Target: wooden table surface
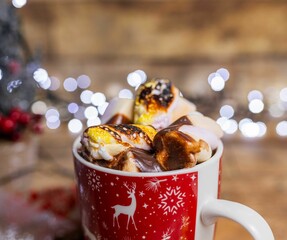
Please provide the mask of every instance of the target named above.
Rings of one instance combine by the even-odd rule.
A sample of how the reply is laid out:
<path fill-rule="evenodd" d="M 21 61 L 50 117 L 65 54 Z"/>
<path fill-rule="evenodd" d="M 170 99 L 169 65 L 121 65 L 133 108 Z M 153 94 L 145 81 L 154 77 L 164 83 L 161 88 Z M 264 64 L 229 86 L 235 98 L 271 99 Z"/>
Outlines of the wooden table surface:
<path fill-rule="evenodd" d="M 287 209 L 286 198 L 287 200 L 287 163 L 286 159 L 287 151 L 286 139 L 273 138 L 260 140 L 252 140 L 239 137 L 223 138 L 225 147 L 223 163 L 222 192 L 221 197 L 224 199 L 235 201 L 245 204 L 259 212 L 267 221 L 270 225 L 277 240 L 286 239 Z M 36 140 L 34 144 L 38 145 L 38 157 L 35 171 L 24 173 L 10 180 L 5 179 L 4 183 L 0 186 L 0 190 L 9 191 L 13 191 L 16 189 L 24 191 L 42 189 L 61 186 L 68 186 L 74 183 L 73 174 L 73 167 L 71 149 L 72 142 L 75 137 L 68 133 L 67 127 L 64 125 L 60 129 L 54 130 L 48 130 Z M 216 240 L 245 240 L 252 239 L 242 227 L 231 221 L 224 219 L 219 219 L 217 228 Z M 3 160 L 0 165 L 3 169 Z"/>

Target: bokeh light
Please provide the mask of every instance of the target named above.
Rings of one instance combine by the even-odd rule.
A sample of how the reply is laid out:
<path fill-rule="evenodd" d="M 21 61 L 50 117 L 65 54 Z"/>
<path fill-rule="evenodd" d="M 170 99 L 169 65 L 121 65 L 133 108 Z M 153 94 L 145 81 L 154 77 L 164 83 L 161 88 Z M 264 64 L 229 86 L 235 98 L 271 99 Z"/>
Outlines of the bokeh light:
<path fill-rule="evenodd" d="M 52 123 L 57 122 L 59 120 L 60 116 L 60 114 L 58 110 L 54 108 L 51 108 L 47 110 L 45 114 L 45 119 L 46 117 L 47 122 Z"/>
<path fill-rule="evenodd" d="M 91 101 L 94 106 L 100 106 L 106 102 L 106 97 L 103 93 L 99 92 L 97 92 L 93 94 L 91 98 Z"/>
<path fill-rule="evenodd" d="M 82 122 L 78 119 L 71 119 L 68 123 L 68 128 L 70 132 L 76 134 L 81 132 L 83 127 L 83 126 Z"/>
<path fill-rule="evenodd" d="M 3 77 L 3 73 L 1 69 L 0 70 L 0 81 Z"/>
<path fill-rule="evenodd" d="M 252 138 L 257 137 L 258 137 L 260 132 L 260 128 L 259 125 L 254 122 L 246 122 L 246 123 L 242 125 L 241 130 L 242 134 L 246 137 Z"/>
<path fill-rule="evenodd" d="M 221 117 L 232 118 L 234 115 L 234 108 L 232 106 L 228 105 L 223 105 L 220 109 L 220 113 Z"/>
<path fill-rule="evenodd" d="M 59 89 L 61 84 L 59 79 L 57 77 L 51 76 L 51 78 L 50 76 L 51 84 L 49 88 L 49 90 L 54 91 L 58 90 Z"/>
<path fill-rule="evenodd" d="M 284 89 L 281 89 L 280 93 L 280 97 L 281 101 L 286 102 L 287 102 L 287 88 L 282 88 Z"/>
<path fill-rule="evenodd" d="M 249 110 L 253 113 L 257 114 L 263 111 L 264 109 L 264 102 L 263 104 L 262 100 L 258 99 L 255 99 L 251 100 L 248 106 Z"/>
<path fill-rule="evenodd" d="M 106 102 L 104 103 L 98 107 L 98 110 L 99 114 L 103 115 L 105 111 L 109 104 L 110 103 Z"/>
<path fill-rule="evenodd" d="M 217 70 L 216 73 L 217 73 L 226 81 L 229 79 L 230 75 L 229 71 L 228 70 L 224 68 L 221 68 Z"/>
<path fill-rule="evenodd" d="M 66 78 L 64 81 L 63 85 L 65 90 L 69 92 L 74 92 L 77 88 L 78 84 L 77 86 L 77 82 L 74 78 L 68 77 L 70 78 Z"/>
<path fill-rule="evenodd" d="M 282 121 L 278 123 L 276 127 L 276 131 L 279 136 L 281 136 L 286 137 L 287 135 L 287 121 Z"/>
<path fill-rule="evenodd" d="M 74 112 L 74 117 L 80 120 L 84 120 L 85 118 L 85 109 L 87 109 L 83 106 L 79 106 L 79 108 L 77 112 L 75 114 Z"/>
<path fill-rule="evenodd" d="M 100 125 L 101 123 L 101 121 L 99 117 L 94 117 L 96 118 L 89 118 L 87 121 L 87 125 L 88 127 L 93 126 Z"/>
<path fill-rule="evenodd" d="M 225 86 L 225 82 L 223 78 L 220 76 L 216 76 L 212 78 L 210 83 L 212 90 L 217 91 L 221 91 L 223 90 Z"/>
<path fill-rule="evenodd" d="M 68 111 L 73 114 L 77 112 L 79 109 L 79 107 L 77 103 L 72 102 L 68 104 Z"/>
<path fill-rule="evenodd" d="M 133 93 L 128 89 L 124 89 L 120 90 L 120 91 L 118 95 L 119 98 L 122 98 L 133 99 Z"/>
<path fill-rule="evenodd" d="M 19 8 L 23 7 L 25 4 L 26 6 L 27 0 L 12 0 L 12 3 L 14 7 Z"/>
<path fill-rule="evenodd" d="M 37 101 L 33 103 L 31 107 L 31 109 L 32 113 L 37 114 L 43 115 L 45 114 L 47 110 L 47 106 L 45 102 L 43 101 Z"/>
<path fill-rule="evenodd" d="M 85 75 L 82 75 L 78 77 L 77 80 L 77 84 L 79 88 L 84 89 L 88 88 L 90 86 L 91 82 L 91 80 L 89 76 Z"/>
<path fill-rule="evenodd" d="M 249 102 L 251 102 L 251 101 L 256 99 L 263 100 L 263 94 L 258 90 L 253 90 L 249 92 L 247 97 Z"/>
<path fill-rule="evenodd" d="M 283 116 L 284 114 L 284 112 L 285 110 L 283 105 L 279 103 L 275 103 L 275 104 L 270 105 L 268 110 L 271 116 L 275 118 L 278 118 Z"/>
<path fill-rule="evenodd" d="M 85 104 L 89 104 L 91 103 L 92 95 L 93 97 L 93 92 L 89 90 L 84 90 L 80 95 L 80 100 L 83 101 L 81 102 Z"/>
<path fill-rule="evenodd" d="M 93 106 L 90 106 L 86 108 L 84 112 L 84 114 L 87 119 L 94 118 L 98 116 L 98 112 L 97 108 Z"/>
<path fill-rule="evenodd" d="M 45 69 L 41 68 L 39 68 L 35 70 L 33 74 L 33 77 L 34 79 L 40 86 L 45 84 L 45 83 L 49 78 L 48 73 Z"/>
<path fill-rule="evenodd" d="M 49 122 L 51 121 L 46 121 L 46 126 L 50 129 L 56 129 L 60 127 L 61 123 L 60 119 L 56 120 L 58 121 Z"/>

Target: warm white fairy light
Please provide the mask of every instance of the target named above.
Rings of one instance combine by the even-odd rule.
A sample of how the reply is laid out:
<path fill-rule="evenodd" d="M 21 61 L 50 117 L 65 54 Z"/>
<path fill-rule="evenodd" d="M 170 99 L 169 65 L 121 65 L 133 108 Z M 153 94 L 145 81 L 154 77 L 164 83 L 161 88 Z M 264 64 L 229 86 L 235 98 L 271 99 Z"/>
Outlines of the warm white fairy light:
<path fill-rule="evenodd" d="M 96 118 L 89 118 L 87 121 L 87 125 L 88 127 L 93 126 L 100 125 L 101 123 L 101 121 L 99 117 L 94 117 Z"/>
<path fill-rule="evenodd" d="M 241 128 L 241 131 L 244 136 L 247 137 L 251 138 L 258 137 L 259 133 L 260 133 L 260 129 L 259 125 L 254 122 L 247 122 L 249 123 L 245 123 Z"/>
<path fill-rule="evenodd" d="M 257 122 L 258 127 L 259 125 L 259 130 L 258 137 L 262 137 L 266 134 L 267 130 L 267 127 L 265 123 L 261 122 Z"/>
<path fill-rule="evenodd" d="M 82 122 L 78 119 L 71 119 L 68 123 L 68 128 L 70 132 L 76 134 L 81 132 L 83 127 L 83 126 Z"/>
<path fill-rule="evenodd" d="M 79 106 L 79 108 L 77 112 L 75 114 L 74 112 L 74 117 L 80 120 L 82 120 L 86 119 L 85 116 L 85 109 L 87 109 L 83 106 Z"/>
<path fill-rule="evenodd" d="M 106 102 L 102 104 L 103 105 L 98 106 L 98 110 L 99 114 L 103 115 L 105 111 L 109 104 L 110 103 Z"/>
<path fill-rule="evenodd" d="M 51 87 L 52 83 L 51 79 L 49 77 L 46 79 L 47 80 L 42 83 L 40 83 L 40 87 L 44 89 L 45 90 L 49 89 Z"/>
<path fill-rule="evenodd" d="M 45 114 L 46 121 L 50 123 L 52 123 L 57 122 L 60 118 L 60 114 L 58 110 L 54 108 L 51 108 L 47 110 Z"/>
<path fill-rule="evenodd" d="M 84 90 L 80 95 L 80 99 L 82 103 L 86 104 L 90 104 L 91 103 L 92 95 L 93 97 L 93 92 L 89 90 Z"/>
<path fill-rule="evenodd" d="M 212 89 L 212 90 L 217 91 L 221 91 L 223 90 L 225 86 L 225 82 L 223 78 L 220 76 L 216 76 L 212 78 L 210 84 L 210 85 Z"/>
<path fill-rule="evenodd" d="M 284 102 L 287 102 L 287 88 L 282 88 L 284 89 L 281 89 L 279 96 L 280 96 L 280 100 Z"/>
<path fill-rule="evenodd" d="M 77 84 L 79 88 L 84 89 L 88 88 L 90 86 L 91 82 L 91 80 L 89 76 L 85 75 L 82 75 L 78 77 L 77 80 Z"/>
<path fill-rule="evenodd" d="M 129 73 L 127 77 L 127 81 L 130 86 L 137 88 L 147 80 L 147 76 L 145 72 L 142 70 L 136 70 L 136 71 Z"/>
<path fill-rule="evenodd" d="M 249 118 L 242 118 L 244 119 L 240 120 L 238 125 L 240 130 L 242 131 L 244 125 L 249 123 L 254 122 Z"/>
<path fill-rule="evenodd" d="M 284 110 L 285 112 L 284 106 L 280 103 L 277 103 L 270 105 L 268 110 L 271 116 L 275 118 L 278 118 L 283 116 L 284 114 Z"/>
<path fill-rule="evenodd" d="M 238 122 L 237 124 L 236 120 L 232 119 L 229 119 L 224 123 L 223 128 L 225 133 L 228 134 L 234 134 L 238 129 Z"/>
<path fill-rule="evenodd" d="M 71 77 L 69 77 L 65 79 L 63 85 L 65 90 L 69 92 L 74 92 L 77 88 L 78 84 L 77 86 L 77 81 L 73 78 Z"/>
<path fill-rule="evenodd" d="M 223 105 L 220 109 L 220 113 L 221 117 L 232 118 L 234 114 L 234 108 L 232 106 L 228 105 Z"/>
<path fill-rule="evenodd" d="M 38 69 L 34 71 L 33 76 L 34 80 L 38 83 L 41 88 L 46 89 L 50 88 L 51 84 L 51 79 L 49 77 L 48 73 L 45 69 L 41 68 L 38 68 Z"/>
<path fill-rule="evenodd" d="M 13 6 L 17 8 L 22 8 L 25 4 L 26 6 L 27 1 L 28 0 L 12 0 L 12 2 Z"/>
<path fill-rule="evenodd" d="M 276 131 L 279 136 L 286 137 L 287 135 L 287 121 L 282 121 L 278 123 L 276 127 Z"/>
<path fill-rule="evenodd" d="M 93 106 L 90 106 L 86 108 L 84 112 L 84 114 L 87 119 L 94 118 L 98 116 L 98 112 L 97 108 Z"/>
<path fill-rule="evenodd" d="M 120 90 L 120 91 L 118 95 L 119 98 L 122 98 L 133 99 L 133 93 L 128 89 L 124 89 Z"/>
<path fill-rule="evenodd" d="M 69 112 L 73 114 L 77 112 L 79 109 L 79 107 L 77 103 L 72 102 L 70 103 L 69 103 L 67 108 Z"/>
<path fill-rule="evenodd" d="M 249 102 L 251 102 L 251 101 L 256 99 L 263 100 L 263 96 L 262 92 L 261 92 L 258 90 L 253 90 L 249 92 L 247 97 Z"/>
<path fill-rule="evenodd" d="M 229 79 L 230 75 L 229 71 L 228 70 L 224 68 L 221 68 L 217 70 L 216 73 L 217 73 L 226 81 Z"/>
<path fill-rule="evenodd" d="M 129 73 L 127 77 L 127 81 L 130 86 L 135 87 L 136 87 L 142 83 L 141 75 L 139 73 L 133 72 L 131 73 Z"/>
<path fill-rule="evenodd" d="M 61 123 L 60 119 L 56 120 L 58 121 L 54 121 L 52 122 L 46 121 L 46 126 L 50 129 L 56 129 L 60 127 Z"/>
<path fill-rule="evenodd" d="M 58 90 L 59 89 L 61 84 L 60 85 L 60 80 L 56 77 L 52 76 L 50 77 L 51 83 L 51 84 L 49 88 L 49 90 L 54 91 Z"/>
<path fill-rule="evenodd" d="M 97 92 L 93 94 L 91 98 L 91 103 L 95 106 L 100 106 L 106 102 L 106 97 L 103 93 L 99 92 Z"/>
<path fill-rule="evenodd" d="M 41 101 L 37 101 L 33 103 L 31 107 L 31 110 L 33 114 L 38 114 L 43 115 L 45 114 L 47 110 L 47 106 L 45 102 Z"/>
<path fill-rule="evenodd" d="M 262 100 L 258 99 L 254 99 L 250 101 L 248 107 L 251 112 L 257 114 L 263 111 L 264 109 L 264 102 L 263 104 Z"/>

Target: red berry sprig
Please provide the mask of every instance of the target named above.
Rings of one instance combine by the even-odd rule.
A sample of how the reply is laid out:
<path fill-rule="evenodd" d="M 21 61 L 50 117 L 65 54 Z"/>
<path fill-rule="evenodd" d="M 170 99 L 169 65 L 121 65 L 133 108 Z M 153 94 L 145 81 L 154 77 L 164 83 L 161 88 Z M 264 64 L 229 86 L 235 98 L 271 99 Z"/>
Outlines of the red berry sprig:
<path fill-rule="evenodd" d="M 30 130 L 34 133 L 42 133 L 43 131 L 43 127 L 41 123 L 41 120 L 42 116 L 29 113 L 24 111 L 19 108 L 12 108 L 10 111 L 6 116 L 0 113 L 0 138 L 8 139 L 9 140 L 16 141 L 20 139 L 25 129 L 29 129 Z"/>

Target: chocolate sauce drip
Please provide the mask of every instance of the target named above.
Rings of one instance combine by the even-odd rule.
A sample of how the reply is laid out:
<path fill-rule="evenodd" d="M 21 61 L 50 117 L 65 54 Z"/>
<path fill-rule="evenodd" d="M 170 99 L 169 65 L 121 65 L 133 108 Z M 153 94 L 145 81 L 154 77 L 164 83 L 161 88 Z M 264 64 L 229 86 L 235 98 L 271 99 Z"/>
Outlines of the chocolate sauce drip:
<path fill-rule="evenodd" d="M 177 125 L 181 125 L 179 126 L 186 125 L 192 125 L 192 123 L 188 117 L 187 116 L 183 116 L 181 117 L 171 124 L 170 126 Z"/>
<path fill-rule="evenodd" d="M 130 150 L 133 155 L 133 156 L 135 163 L 142 173 L 143 172 L 161 172 L 162 170 L 156 159 L 153 156 L 153 155 L 144 150 L 135 148 L 131 148 Z"/>

